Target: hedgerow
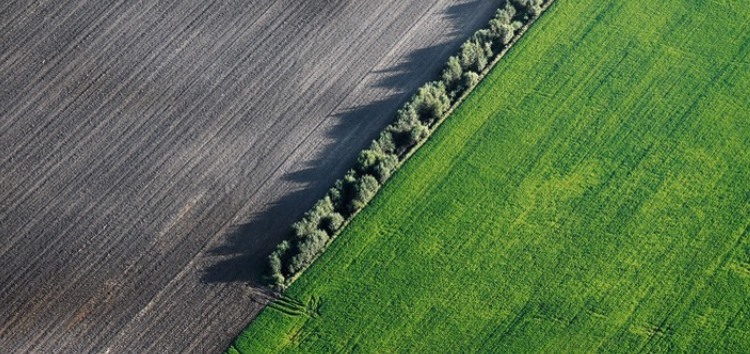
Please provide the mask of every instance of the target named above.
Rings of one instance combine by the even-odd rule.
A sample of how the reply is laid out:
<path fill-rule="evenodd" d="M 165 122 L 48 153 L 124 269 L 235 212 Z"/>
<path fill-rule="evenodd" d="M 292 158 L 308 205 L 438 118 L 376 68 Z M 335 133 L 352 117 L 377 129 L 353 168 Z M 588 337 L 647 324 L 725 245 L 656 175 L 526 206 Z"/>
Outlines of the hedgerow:
<path fill-rule="evenodd" d="M 450 57 L 438 80 L 429 82 L 422 86 L 397 113 L 394 122 L 387 126 L 368 148 L 360 152 L 355 166 L 341 179 L 297 222 L 292 225 L 291 239 L 281 242 L 269 257 L 268 284 L 276 289 L 283 290 L 297 274 L 311 264 L 346 223 L 370 201 L 381 187 L 415 148 L 429 136 L 431 132 L 457 102 L 478 83 L 484 71 L 496 55 L 508 47 L 515 37 L 522 35 L 523 27 L 539 15 L 549 0 L 508 0 L 498 9 L 486 28 L 478 30 L 462 45 L 458 54 Z"/>

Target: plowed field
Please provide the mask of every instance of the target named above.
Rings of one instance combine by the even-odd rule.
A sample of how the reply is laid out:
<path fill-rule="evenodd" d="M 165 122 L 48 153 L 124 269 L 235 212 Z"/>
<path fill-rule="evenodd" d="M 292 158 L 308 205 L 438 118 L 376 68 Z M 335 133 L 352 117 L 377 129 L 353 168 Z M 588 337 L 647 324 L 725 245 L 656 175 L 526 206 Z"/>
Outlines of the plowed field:
<path fill-rule="evenodd" d="M 270 249 L 282 238 L 289 225 L 343 173 L 361 148 L 391 120 L 396 109 L 419 85 L 435 76 L 446 60 L 470 33 L 485 24 L 500 1 L 345 1 L 123 1 L 8 1 L 0 5 L 0 267 L 0 348 L 4 352 L 87 352 L 220 351 L 264 305 L 269 297 L 253 285 Z"/>

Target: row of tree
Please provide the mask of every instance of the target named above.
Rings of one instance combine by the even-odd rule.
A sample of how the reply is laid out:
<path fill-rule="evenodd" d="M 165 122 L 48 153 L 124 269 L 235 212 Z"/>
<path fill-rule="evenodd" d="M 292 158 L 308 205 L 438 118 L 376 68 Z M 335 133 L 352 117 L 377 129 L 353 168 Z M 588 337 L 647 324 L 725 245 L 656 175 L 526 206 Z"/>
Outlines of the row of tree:
<path fill-rule="evenodd" d="M 269 257 L 269 284 L 278 289 L 284 289 L 289 279 L 309 265 L 325 248 L 331 239 L 350 218 L 365 206 L 377 192 L 382 184 L 394 173 L 402 159 L 420 142 L 427 138 L 435 124 L 440 121 L 458 99 L 480 81 L 480 75 L 495 55 L 506 48 L 524 25 L 540 14 L 542 7 L 547 0 L 509 0 L 498 10 L 487 28 L 477 31 L 462 45 L 458 54 L 450 57 L 438 81 L 429 82 L 421 87 L 417 92 L 397 113 L 395 121 L 384 129 L 376 140 L 369 147 L 360 153 L 355 167 L 347 172 L 299 221 L 292 225 L 292 238 L 281 243 Z"/>

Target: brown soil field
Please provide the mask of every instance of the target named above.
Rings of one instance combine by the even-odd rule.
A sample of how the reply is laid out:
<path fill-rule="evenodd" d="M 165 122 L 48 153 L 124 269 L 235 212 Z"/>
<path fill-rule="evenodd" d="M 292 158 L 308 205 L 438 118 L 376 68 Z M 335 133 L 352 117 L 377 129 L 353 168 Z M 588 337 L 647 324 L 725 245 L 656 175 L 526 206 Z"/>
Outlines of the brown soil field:
<path fill-rule="evenodd" d="M 393 117 L 396 110 L 420 84 L 435 77 L 446 60 L 469 34 L 484 25 L 501 1 L 451 0 L 179 1 L 10 0 L 0 5 L 0 267 L 0 350 L 4 352 L 221 352 L 272 296 L 257 283 L 270 250 L 286 235 L 289 226 L 351 165 L 357 154 Z"/>

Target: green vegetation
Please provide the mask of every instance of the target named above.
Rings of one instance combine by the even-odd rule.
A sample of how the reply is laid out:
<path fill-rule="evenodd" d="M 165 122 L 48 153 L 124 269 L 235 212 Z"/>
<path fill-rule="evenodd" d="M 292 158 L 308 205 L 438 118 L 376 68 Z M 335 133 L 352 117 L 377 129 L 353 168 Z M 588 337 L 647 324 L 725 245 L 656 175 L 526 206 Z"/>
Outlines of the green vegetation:
<path fill-rule="evenodd" d="M 394 123 L 385 128 L 369 148 L 361 152 L 356 166 L 334 185 L 324 197 L 296 223 L 292 225 L 291 240 L 286 240 L 279 244 L 269 257 L 267 279 L 270 286 L 279 290 L 283 290 L 323 252 L 328 244 L 338 235 L 338 231 L 365 206 L 402 162 L 430 135 L 431 129 L 436 128 L 454 104 L 459 103 L 463 96 L 477 84 L 490 59 L 496 56 L 493 51 L 500 52 L 509 48 L 513 38 L 520 38 L 528 25 L 540 15 L 548 1 L 538 0 L 508 0 L 498 9 L 486 28 L 478 31 L 462 45 L 459 57 L 450 57 L 440 81 L 429 82 L 422 86 L 398 112 Z"/>
<path fill-rule="evenodd" d="M 233 352 L 293 351 L 312 352 L 463 352 L 592 351 L 618 352 L 689 351 L 750 352 L 750 89 L 750 3 L 735 1 L 560 1 L 526 35 L 433 136 L 395 175 L 310 269 L 287 290 L 284 297 L 267 308 L 229 350 Z"/>

